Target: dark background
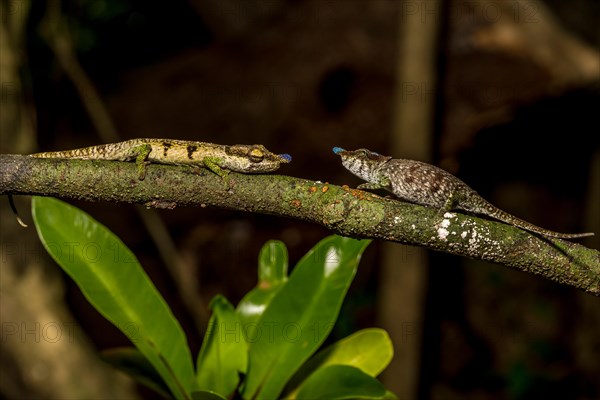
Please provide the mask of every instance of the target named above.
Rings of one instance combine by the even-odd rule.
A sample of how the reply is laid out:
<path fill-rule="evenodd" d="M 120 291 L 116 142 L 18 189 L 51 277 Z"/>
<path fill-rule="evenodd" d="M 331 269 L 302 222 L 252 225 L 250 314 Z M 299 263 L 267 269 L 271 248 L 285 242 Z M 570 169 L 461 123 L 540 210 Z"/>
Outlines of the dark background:
<path fill-rule="evenodd" d="M 598 166 L 600 93 L 598 83 L 599 3 L 594 0 L 530 2 L 452 1 L 441 6 L 426 2 L 346 0 L 326 1 L 307 0 L 147 1 L 122 0 L 100 1 L 69 0 L 61 2 L 3 2 L 5 27 L 22 14 L 26 14 L 17 48 L 17 80 L 3 81 L 3 95 L 17 93 L 28 128 L 2 131 L 2 152 L 30 152 L 68 149 L 112 141 L 89 113 L 105 106 L 120 140 L 141 137 L 173 138 L 221 143 L 260 143 L 276 153 L 290 153 L 295 158 L 278 173 L 340 184 L 358 185 L 331 152 L 331 147 L 366 148 L 389 155 L 395 101 L 434 103 L 436 124 L 431 154 L 434 162 L 455 174 L 500 207 L 540 226 L 567 233 L 598 228 L 591 199 L 600 189 L 592 165 Z M 395 346 L 421 346 L 417 385 L 420 399 L 510 399 L 532 398 L 591 399 L 600 397 L 600 300 L 584 293 L 496 265 L 442 254 L 431 254 L 423 326 L 410 331 L 421 340 L 395 340 Z M 195 304 L 206 305 L 216 293 L 224 294 L 234 305 L 255 284 L 257 254 L 266 240 L 279 238 L 288 246 L 291 266 L 328 232 L 322 227 L 283 218 L 204 208 L 182 208 L 158 212 L 171 236 L 187 277 L 195 281 Z M 186 329 L 193 352 L 198 351 L 207 311 L 191 313 L 150 234 L 133 205 L 76 203 L 120 236 L 135 253 Z M 398 82 L 395 75 L 399 26 L 408 11 L 423 13 L 424 23 L 440 23 L 436 82 Z M 374 243 L 368 248 L 333 335 L 337 339 L 363 327 L 378 326 L 378 277 L 381 243 Z M 129 344 L 126 339 L 87 303 L 77 288 L 65 277 L 67 307 L 96 350 Z M 0 397 L 52 398 L 41 381 L 28 378 L 27 365 L 3 338 Z M 44 26 L 53 18 L 72 52 L 52 46 Z M 102 99 L 87 98 L 80 85 L 88 78 Z M 31 256 L 15 262 L 22 278 Z M 83 78 L 73 71 L 73 65 L 80 65 Z M 34 240 L 15 233 L 15 240 Z M 586 243 L 598 249 L 598 240 Z"/>

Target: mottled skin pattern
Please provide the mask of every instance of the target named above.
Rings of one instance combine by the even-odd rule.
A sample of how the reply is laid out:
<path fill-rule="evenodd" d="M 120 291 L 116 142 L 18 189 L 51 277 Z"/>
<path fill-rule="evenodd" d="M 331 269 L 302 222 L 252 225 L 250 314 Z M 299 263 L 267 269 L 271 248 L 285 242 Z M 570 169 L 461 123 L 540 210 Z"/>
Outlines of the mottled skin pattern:
<path fill-rule="evenodd" d="M 31 157 L 44 158 L 99 160 L 130 161 L 135 160 L 138 165 L 140 173 L 140 179 L 144 179 L 146 164 L 150 162 L 175 165 L 187 165 L 205 167 L 226 179 L 229 170 L 244 173 L 262 173 L 274 171 L 279 168 L 281 163 L 289 163 L 292 157 L 287 154 L 278 155 L 270 152 L 263 145 L 222 145 L 202 142 L 165 139 L 141 138 L 120 142 L 64 151 L 50 152 L 32 154 Z"/>
<path fill-rule="evenodd" d="M 446 211 L 457 209 L 476 214 L 484 215 L 500 221 L 543 236 L 570 239 L 595 235 L 591 233 L 567 234 L 555 232 L 544 229 L 513 216 L 499 209 L 488 202 L 462 181 L 446 171 L 430 164 L 412 160 L 402 159 L 396 159 L 363 149 L 349 151 L 336 147 L 332 150 L 339 155 L 345 168 L 368 183 L 359 185 L 359 189 L 386 189 L 402 200 Z"/>

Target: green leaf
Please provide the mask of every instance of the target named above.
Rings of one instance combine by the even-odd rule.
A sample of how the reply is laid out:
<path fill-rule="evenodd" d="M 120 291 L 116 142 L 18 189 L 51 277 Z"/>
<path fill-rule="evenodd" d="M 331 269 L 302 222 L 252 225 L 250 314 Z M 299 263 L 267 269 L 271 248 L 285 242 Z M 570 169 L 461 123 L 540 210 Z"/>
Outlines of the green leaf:
<path fill-rule="evenodd" d="M 318 353 L 303 365 L 289 382 L 286 389 L 287 394 L 283 397 L 296 398 L 298 388 L 304 380 L 317 370 L 330 365 L 345 365 L 352 366 L 359 369 L 370 376 L 374 377 L 381 373 L 387 366 L 393 357 L 393 346 L 390 338 L 385 330 L 378 328 L 369 328 L 357 332 L 331 345 Z"/>
<path fill-rule="evenodd" d="M 345 365 L 330 365 L 314 372 L 300 388 L 297 399 L 300 400 L 314 400 L 361 399 L 389 399 L 391 393 L 387 391 L 383 385 L 376 379 L 366 374 L 357 368 Z"/>
<path fill-rule="evenodd" d="M 146 274 L 133 254 L 120 239 L 86 213 L 57 199 L 38 197 L 32 197 L 32 213 L 39 237 L 49 254 L 76 283 L 90 303 L 106 318 L 121 330 L 149 361 L 166 383 L 174 397 L 178 399 L 189 399 L 194 383 L 193 363 L 184 332 L 168 306 Z"/>
<path fill-rule="evenodd" d="M 288 380 L 302 364 L 323 342 L 331 330 L 337 318 L 342 302 L 355 274 L 362 253 L 370 241 L 366 240 L 357 240 L 336 236 L 330 236 L 320 242 L 301 259 L 293 271 L 287 283 L 274 297 L 255 325 L 254 333 L 245 335 L 249 345 L 249 369 L 243 392 L 244 398 L 271 399 L 277 398 Z"/>
<path fill-rule="evenodd" d="M 247 346 L 242 334 L 241 322 L 233 307 L 224 297 L 219 295 L 214 298 L 210 305 L 213 312 L 197 361 L 197 388 L 218 393 L 227 397 L 237 388 L 241 373 L 246 373 L 247 365 Z"/>
<path fill-rule="evenodd" d="M 154 368 L 142 354 L 138 349 L 130 347 L 123 347 L 105 350 L 101 352 L 101 358 L 106 362 L 129 375 L 137 382 L 157 392 L 166 398 L 170 398 L 170 391 L 160 376 Z"/>
<path fill-rule="evenodd" d="M 236 311 L 240 317 L 245 332 L 247 327 L 251 324 L 255 324 L 277 292 L 287 283 L 288 257 L 287 250 L 283 242 L 273 240 L 267 242 L 262 248 L 259 255 L 258 266 L 258 285 L 248 293 L 244 297 L 239 303 Z"/>
<path fill-rule="evenodd" d="M 192 393 L 192 399 L 195 400 L 227 400 L 227 398 L 220 395 L 216 393 L 208 391 L 196 391 Z"/>

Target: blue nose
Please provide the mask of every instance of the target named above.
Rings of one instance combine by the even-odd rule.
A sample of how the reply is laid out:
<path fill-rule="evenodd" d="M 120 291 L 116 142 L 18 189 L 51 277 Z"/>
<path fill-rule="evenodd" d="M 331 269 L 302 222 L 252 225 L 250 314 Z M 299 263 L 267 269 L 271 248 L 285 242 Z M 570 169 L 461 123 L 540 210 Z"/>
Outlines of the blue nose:
<path fill-rule="evenodd" d="M 339 154 L 340 152 L 344 152 L 345 150 L 343 148 L 339 147 L 333 147 L 333 149 L 332 149 L 334 153 L 335 154 Z"/>
<path fill-rule="evenodd" d="M 292 160 L 292 159 L 291 155 L 287 154 L 280 154 L 279 156 L 283 159 L 287 161 L 285 162 L 291 162 Z"/>

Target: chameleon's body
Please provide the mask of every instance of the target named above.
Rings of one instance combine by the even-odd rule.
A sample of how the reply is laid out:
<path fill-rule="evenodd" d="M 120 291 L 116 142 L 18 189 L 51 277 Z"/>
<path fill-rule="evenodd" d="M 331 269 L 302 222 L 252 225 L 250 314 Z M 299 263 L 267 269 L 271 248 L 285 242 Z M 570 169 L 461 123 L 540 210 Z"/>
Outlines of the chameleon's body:
<path fill-rule="evenodd" d="M 446 171 L 430 164 L 412 160 L 402 159 L 396 159 L 363 149 L 349 151 L 336 147 L 332 151 L 341 157 L 343 166 L 357 176 L 368 182 L 357 187 L 363 189 L 386 189 L 402 200 L 446 211 L 457 209 L 486 216 L 516 227 L 548 237 L 554 237 L 568 239 L 579 238 L 593 235 L 593 233 L 567 234 L 550 231 L 529 223 L 507 213 L 494 206 L 484 199 L 462 181 Z"/>
<path fill-rule="evenodd" d="M 141 138 L 120 142 L 64 151 L 50 152 L 32 154 L 31 157 L 44 158 L 99 160 L 130 161 L 135 160 L 138 165 L 140 179 L 145 179 L 146 163 L 155 163 L 177 165 L 187 165 L 207 168 L 226 179 L 229 170 L 244 173 L 261 173 L 274 171 L 283 163 L 289 163 L 292 157 L 287 154 L 278 155 L 270 152 L 263 145 L 222 145 L 202 142 L 167 139 Z"/>

